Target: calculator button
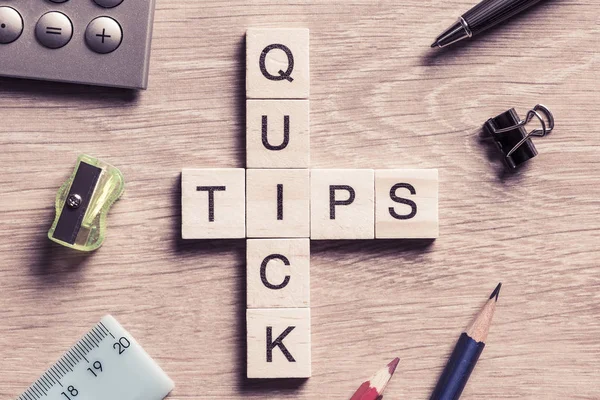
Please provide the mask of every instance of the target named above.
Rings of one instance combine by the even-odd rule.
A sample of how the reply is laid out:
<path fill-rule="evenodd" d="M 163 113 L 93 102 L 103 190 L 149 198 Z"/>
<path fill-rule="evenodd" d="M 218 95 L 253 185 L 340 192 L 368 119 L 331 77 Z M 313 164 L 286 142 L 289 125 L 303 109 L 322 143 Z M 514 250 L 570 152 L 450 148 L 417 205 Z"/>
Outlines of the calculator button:
<path fill-rule="evenodd" d="M 117 21 L 109 17 L 98 17 L 90 22 L 86 29 L 85 38 L 88 47 L 95 52 L 102 54 L 110 53 L 118 48 L 121 43 L 123 34 L 121 27 Z"/>
<path fill-rule="evenodd" d="M 96 4 L 102 7 L 107 8 L 111 8 L 115 7 L 119 5 L 124 1 L 122 0 L 94 0 Z"/>
<path fill-rule="evenodd" d="M 37 23 L 35 31 L 36 37 L 41 44 L 47 48 L 56 49 L 64 46 L 72 39 L 73 27 L 71 21 L 65 14 L 58 12 L 48 12 L 41 17 Z"/>
<path fill-rule="evenodd" d="M 63 3 L 69 0 L 50 0 L 51 2 L 56 3 Z"/>
<path fill-rule="evenodd" d="M 0 44 L 7 44 L 13 42 L 19 38 L 23 30 L 23 21 L 21 15 L 14 9 L 5 5 L 0 8 Z"/>

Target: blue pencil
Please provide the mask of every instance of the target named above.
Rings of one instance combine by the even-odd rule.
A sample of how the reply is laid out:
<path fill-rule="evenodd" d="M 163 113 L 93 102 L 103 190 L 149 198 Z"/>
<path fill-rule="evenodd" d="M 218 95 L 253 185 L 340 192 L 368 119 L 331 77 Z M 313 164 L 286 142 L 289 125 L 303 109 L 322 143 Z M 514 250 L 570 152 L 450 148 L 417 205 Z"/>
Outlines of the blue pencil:
<path fill-rule="evenodd" d="M 439 380 L 431 397 L 430 400 L 455 400 L 459 399 L 472 371 L 474 368 L 484 348 L 496 306 L 501 286 L 501 282 L 497 286 L 481 310 L 467 330 L 462 333 Z"/>

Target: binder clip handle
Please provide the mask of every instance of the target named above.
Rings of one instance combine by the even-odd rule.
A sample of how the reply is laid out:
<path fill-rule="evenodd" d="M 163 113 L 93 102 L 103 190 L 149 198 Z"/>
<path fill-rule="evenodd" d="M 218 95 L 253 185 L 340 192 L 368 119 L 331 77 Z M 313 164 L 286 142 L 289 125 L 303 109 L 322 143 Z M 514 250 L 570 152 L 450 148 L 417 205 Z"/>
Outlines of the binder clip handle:
<path fill-rule="evenodd" d="M 541 129 L 535 129 L 531 131 L 525 136 L 507 153 L 505 157 L 508 158 L 528 140 L 533 136 L 539 137 L 543 137 L 549 134 L 554 128 L 554 118 L 552 112 L 545 106 L 541 104 L 537 104 L 533 109 L 529 110 L 525 119 L 518 122 L 515 125 L 499 129 L 494 127 L 494 133 L 497 134 L 505 133 L 525 126 L 535 117 L 538 119 L 541 125 Z M 543 114 L 548 122 L 547 125 L 544 118 L 540 115 L 540 111 Z"/>
<path fill-rule="evenodd" d="M 525 118 L 521 119 L 515 109 L 512 108 L 494 117 L 487 120 L 484 124 L 484 132 L 493 139 L 502 154 L 505 164 L 512 170 L 514 170 L 527 161 L 536 156 L 538 153 L 532 140 L 532 137 L 542 137 L 548 135 L 554 128 L 554 117 L 551 111 L 545 106 L 541 104 L 537 104 L 534 108 L 528 111 Z M 533 129 L 529 133 L 525 126 L 535 118 L 539 119 L 540 128 Z"/>

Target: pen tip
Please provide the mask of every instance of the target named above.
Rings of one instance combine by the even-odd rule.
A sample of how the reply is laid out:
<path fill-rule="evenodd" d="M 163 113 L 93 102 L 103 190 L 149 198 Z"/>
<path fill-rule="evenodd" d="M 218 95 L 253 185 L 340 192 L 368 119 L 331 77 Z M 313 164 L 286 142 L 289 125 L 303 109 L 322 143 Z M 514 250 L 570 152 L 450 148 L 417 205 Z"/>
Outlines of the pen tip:
<path fill-rule="evenodd" d="M 438 42 L 437 41 L 435 42 L 431 45 L 431 49 L 432 48 L 438 47 Z"/>
<path fill-rule="evenodd" d="M 399 363 L 400 359 L 397 357 L 389 363 L 388 366 L 389 371 L 390 375 L 393 375 Z"/>
<path fill-rule="evenodd" d="M 498 300 L 499 294 L 502 284 L 503 283 L 499 283 L 496 287 L 492 293 L 489 298 L 490 300 L 494 298 L 495 298 L 496 303 Z"/>

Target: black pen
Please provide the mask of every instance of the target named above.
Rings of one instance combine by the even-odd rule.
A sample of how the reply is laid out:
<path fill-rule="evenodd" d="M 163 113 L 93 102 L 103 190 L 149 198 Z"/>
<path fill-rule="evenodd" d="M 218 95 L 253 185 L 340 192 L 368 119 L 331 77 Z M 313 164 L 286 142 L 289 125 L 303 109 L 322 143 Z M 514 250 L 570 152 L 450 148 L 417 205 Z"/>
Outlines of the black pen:
<path fill-rule="evenodd" d="M 470 38 L 503 21 L 521 12 L 540 1 L 541 0 L 483 0 L 460 17 L 458 21 L 441 34 L 431 46 L 432 48 L 437 47 L 444 47 L 464 39 Z"/>

